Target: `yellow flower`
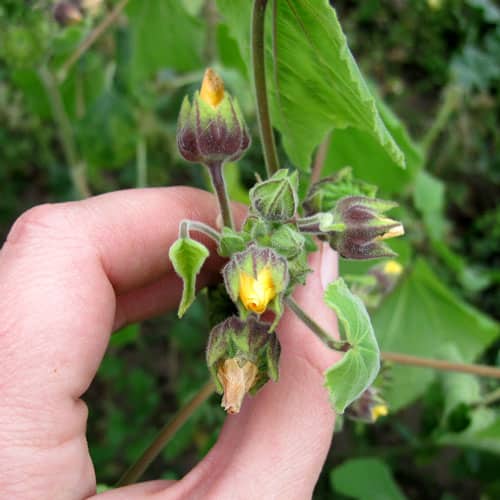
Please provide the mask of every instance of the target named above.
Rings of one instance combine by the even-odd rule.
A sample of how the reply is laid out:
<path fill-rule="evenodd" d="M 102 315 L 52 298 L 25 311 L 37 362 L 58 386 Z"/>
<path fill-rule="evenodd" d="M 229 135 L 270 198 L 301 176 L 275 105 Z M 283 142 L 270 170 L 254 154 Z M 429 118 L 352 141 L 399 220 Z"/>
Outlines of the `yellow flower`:
<path fill-rule="evenodd" d="M 273 282 L 271 270 L 268 265 L 258 272 L 257 279 L 243 271 L 240 271 L 239 276 L 239 296 L 241 301 L 247 310 L 250 310 L 258 314 L 262 314 L 266 309 L 269 303 L 276 295 L 276 290 Z"/>
<path fill-rule="evenodd" d="M 402 265 L 397 262 L 398 261 L 390 260 L 385 264 L 383 269 L 384 273 L 391 275 L 399 275 L 402 273 L 403 269 Z"/>
<path fill-rule="evenodd" d="M 388 415 L 388 407 L 384 404 L 376 404 L 371 410 L 371 416 L 374 423 L 379 417 Z"/>
<path fill-rule="evenodd" d="M 210 68 L 208 68 L 205 72 L 200 91 L 200 98 L 214 108 L 223 100 L 224 96 L 224 83 L 222 79 L 215 71 Z"/>

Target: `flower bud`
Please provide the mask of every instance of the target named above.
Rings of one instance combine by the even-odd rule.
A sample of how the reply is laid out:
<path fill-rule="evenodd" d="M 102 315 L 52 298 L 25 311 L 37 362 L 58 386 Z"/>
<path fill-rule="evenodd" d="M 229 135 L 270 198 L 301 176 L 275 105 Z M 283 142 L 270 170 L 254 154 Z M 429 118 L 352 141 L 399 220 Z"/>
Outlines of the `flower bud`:
<path fill-rule="evenodd" d="M 296 171 L 290 175 L 286 169 L 280 169 L 270 178 L 264 181 L 258 182 L 250 191 L 250 199 L 252 207 L 256 212 L 264 218 L 269 220 L 280 221 L 289 219 L 293 217 L 297 209 L 298 201 L 297 197 L 298 183 L 298 176 Z"/>
<path fill-rule="evenodd" d="M 60 26 L 64 27 L 74 25 L 80 23 L 83 19 L 82 12 L 77 6 L 72 3 L 68 1 L 62 1 L 54 5 L 53 11 L 53 16 L 56 21 Z"/>
<path fill-rule="evenodd" d="M 346 409 L 345 414 L 348 418 L 368 423 L 375 423 L 380 417 L 388 415 L 389 411 L 388 406 L 379 394 L 378 390 L 372 386 L 363 392 L 363 394 Z"/>
<path fill-rule="evenodd" d="M 283 311 L 282 299 L 288 285 L 289 277 L 286 260 L 272 249 L 251 244 L 245 251 L 234 254 L 224 269 L 223 273 L 227 291 L 232 300 L 236 303 L 242 317 L 246 317 L 249 313 L 262 314 L 267 310 L 273 311 L 276 317 L 271 327 L 271 332 L 278 323 Z"/>
<path fill-rule="evenodd" d="M 200 92 L 196 92 L 192 104 L 187 96 L 183 102 L 178 120 L 177 143 L 181 155 L 188 161 L 202 163 L 206 165 L 228 161 L 237 161 L 250 146 L 250 136 L 237 102 L 224 89 L 223 81 L 210 67 L 205 73 Z"/>
<path fill-rule="evenodd" d="M 359 196 L 344 197 L 337 203 L 333 212 L 336 221 L 345 225 L 345 230 L 327 233 L 330 244 L 343 257 L 351 259 L 367 259 L 391 256 L 395 255 L 389 247 L 381 241 L 405 234 L 401 223 L 381 215 L 386 211 L 398 205 L 394 202 Z"/>
<path fill-rule="evenodd" d="M 255 317 L 249 317 L 247 322 L 233 316 L 214 327 L 210 334 L 207 349 L 207 363 L 218 392 L 223 394 L 222 405 L 228 413 L 233 414 L 239 412 L 244 397 L 247 393 L 254 394 L 270 379 L 274 381 L 278 380 L 280 348 L 278 340 L 275 334 L 269 332 L 269 324 L 258 321 Z"/>

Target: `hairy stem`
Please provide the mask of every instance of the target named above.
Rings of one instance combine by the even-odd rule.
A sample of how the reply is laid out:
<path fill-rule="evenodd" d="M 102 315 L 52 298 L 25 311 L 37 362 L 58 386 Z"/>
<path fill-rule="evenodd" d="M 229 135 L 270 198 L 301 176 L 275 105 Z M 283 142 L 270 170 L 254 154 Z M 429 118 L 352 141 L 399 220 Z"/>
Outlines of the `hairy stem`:
<path fill-rule="evenodd" d="M 170 440 L 196 410 L 211 396 L 215 389 L 214 382 L 210 381 L 203 386 L 195 395 L 175 416 L 159 433 L 151 444 L 137 461 L 125 473 L 117 483 L 117 487 L 129 485 L 137 481 Z"/>
<path fill-rule="evenodd" d="M 121 0 L 105 18 L 94 29 L 77 48 L 63 64 L 58 74 L 58 78 L 60 83 L 64 81 L 69 71 L 72 67 L 79 59 L 93 44 L 109 27 L 112 24 L 116 21 L 123 10 L 126 6 L 129 0 Z"/>
<path fill-rule="evenodd" d="M 263 150 L 268 178 L 280 168 L 270 116 L 266 84 L 265 61 L 264 31 L 265 23 L 265 12 L 268 0 L 254 0 L 252 19 L 252 61 L 256 100 L 259 129 Z"/>
<path fill-rule="evenodd" d="M 91 196 L 86 175 L 86 166 L 84 162 L 78 160 L 72 126 L 65 109 L 58 85 L 53 75 L 44 64 L 39 71 L 40 77 L 43 84 L 49 100 L 54 121 L 56 122 L 58 134 L 65 158 L 70 170 L 70 174 L 74 188 L 79 198 L 85 198 Z"/>
<path fill-rule="evenodd" d="M 334 350 L 345 352 L 350 348 L 350 344 L 345 341 L 338 341 L 334 339 L 303 310 L 291 297 L 287 297 L 285 300 L 287 304 L 297 317 L 312 331 L 316 334 L 325 345 Z"/>
<path fill-rule="evenodd" d="M 218 244 L 220 241 L 220 234 L 208 225 L 197 221 L 183 220 L 180 225 L 179 232 L 179 237 L 184 238 L 188 237 L 191 230 L 197 231 L 206 235 L 212 239 Z"/>
<path fill-rule="evenodd" d="M 232 215 L 228 196 L 222 170 L 223 165 L 222 162 L 213 162 L 207 166 L 215 193 L 216 193 L 219 205 L 220 212 L 222 216 L 224 226 L 234 229 Z"/>
<path fill-rule="evenodd" d="M 485 365 L 469 364 L 458 363 L 441 360 L 419 357 L 400 353 L 386 352 L 381 352 L 381 358 L 385 361 L 389 361 L 401 364 L 430 368 L 442 371 L 450 371 L 466 373 L 481 376 L 496 378 L 500 378 L 500 368 L 493 367 Z"/>

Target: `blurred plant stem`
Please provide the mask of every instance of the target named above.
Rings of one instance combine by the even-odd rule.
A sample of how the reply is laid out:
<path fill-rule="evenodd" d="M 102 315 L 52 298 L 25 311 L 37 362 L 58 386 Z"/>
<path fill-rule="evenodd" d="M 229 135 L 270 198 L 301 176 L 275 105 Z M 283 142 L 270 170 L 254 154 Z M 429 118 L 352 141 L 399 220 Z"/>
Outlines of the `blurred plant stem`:
<path fill-rule="evenodd" d="M 70 174 L 74 188 L 78 197 L 83 198 L 91 196 L 86 174 L 86 166 L 85 162 L 78 160 L 72 126 L 65 109 L 59 87 L 54 77 L 46 65 L 42 65 L 39 70 L 39 74 L 49 100 L 53 117 L 57 127 L 57 131 L 64 154 L 65 158 L 70 170 Z"/>
<path fill-rule="evenodd" d="M 109 27 L 112 24 L 116 21 L 123 10 L 126 6 L 129 0 L 121 0 L 112 10 L 93 30 L 62 65 L 58 73 L 58 80 L 61 84 L 66 78 L 70 69 L 79 59 L 93 44 Z"/>
<path fill-rule="evenodd" d="M 382 360 L 393 362 L 400 364 L 430 368 L 441 371 L 449 371 L 473 374 L 473 375 L 496 378 L 500 378 L 500 368 L 485 365 L 457 363 L 441 360 L 419 357 L 400 353 L 386 352 L 382 352 L 381 355 Z"/>
<path fill-rule="evenodd" d="M 148 183 L 147 166 L 147 148 L 145 138 L 141 136 L 137 139 L 136 148 L 136 188 L 142 188 L 147 187 Z"/>
<path fill-rule="evenodd" d="M 457 85 L 450 85 L 445 88 L 443 95 L 443 100 L 436 117 L 432 123 L 432 124 L 422 139 L 421 144 L 426 154 L 427 154 L 436 140 L 446 127 L 452 114 L 459 106 L 463 97 L 463 89 Z"/>
<path fill-rule="evenodd" d="M 203 13 L 206 23 L 205 43 L 204 50 L 204 59 L 208 66 L 212 65 L 217 58 L 217 53 L 216 32 L 218 19 L 218 15 L 215 3 L 215 0 L 205 0 L 203 9 Z"/>
<path fill-rule="evenodd" d="M 331 136 L 332 132 L 328 132 L 323 141 L 318 148 L 315 157 L 312 169 L 310 182 L 313 184 L 317 182 L 321 179 L 321 174 L 327 155 L 330 146 L 331 140 Z"/>
<path fill-rule="evenodd" d="M 162 429 L 148 448 L 144 452 L 140 458 L 129 468 L 117 483 L 117 487 L 129 485 L 137 481 L 170 440 L 189 418 L 215 391 L 215 386 L 211 380 L 203 386 L 185 406 L 181 408 L 171 421 Z"/>
<path fill-rule="evenodd" d="M 252 24 L 252 63 L 255 89 L 257 113 L 260 134 L 266 167 L 268 177 L 280 169 L 279 163 L 270 116 L 266 83 L 265 64 L 265 43 L 264 38 L 265 16 L 265 12 L 268 0 L 255 0 L 253 5 Z"/>

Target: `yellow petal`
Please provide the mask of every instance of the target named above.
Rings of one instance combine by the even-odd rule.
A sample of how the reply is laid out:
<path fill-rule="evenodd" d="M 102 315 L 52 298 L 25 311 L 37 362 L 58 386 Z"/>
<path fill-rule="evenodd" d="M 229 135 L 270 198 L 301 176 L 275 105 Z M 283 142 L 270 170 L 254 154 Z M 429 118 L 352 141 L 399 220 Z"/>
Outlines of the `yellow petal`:
<path fill-rule="evenodd" d="M 243 271 L 241 271 L 239 276 L 240 280 L 240 285 L 239 296 L 245 308 L 259 314 L 264 313 L 270 301 L 275 297 L 276 293 L 272 277 L 271 270 L 267 266 L 258 272 L 257 279 Z"/>
<path fill-rule="evenodd" d="M 200 97 L 201 99 L 215 108 L 221 102 L 224 97 L 224 83 L 222 79 L 215 71 L 210 68 L 208 68 L 205 72 L 200 91 Z"/>
<path fill-rule="evenodd" d="M 378 404 L 373 407 L 371 411 L 371 416 L 373 421 L 375 422 L 379 417 L 388 415 L 388 407 L 384 404 Z"/>
<path fill-rule="evenodd" d="M 398 261 L 390 260 L 384 266 L 383 270 L 386 274 L 393 275 L 399 275 L 402 273 L 403 269 L 402 265 L 397 262 Z"/>

